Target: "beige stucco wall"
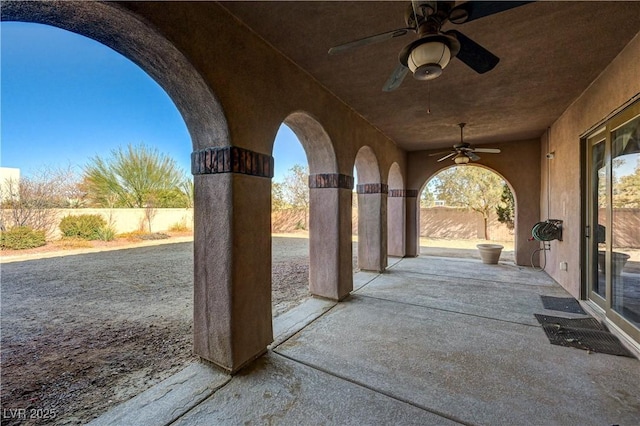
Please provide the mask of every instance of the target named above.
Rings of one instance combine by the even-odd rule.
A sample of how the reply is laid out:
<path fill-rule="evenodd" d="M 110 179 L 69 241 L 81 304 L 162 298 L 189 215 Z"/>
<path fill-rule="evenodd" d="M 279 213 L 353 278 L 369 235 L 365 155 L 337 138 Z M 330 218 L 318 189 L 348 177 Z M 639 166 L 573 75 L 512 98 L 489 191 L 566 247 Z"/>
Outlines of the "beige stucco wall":
<path fill-rule="evenodd" d="M 615 111 L 640 94 L 640 34 L 638 34 L 590 86 L 562 115 L 550 128 L 548 135 L 543 136 L 540 154 L 541 172 L 541 204 L 540 215 L 542 219 L 550 218 L 564 220 L 563 242 L 552 241 L 551 249 L 547 254 L 547 273 L 571 293 L 575 297 L 579 297 L 581 289 L 581 240 L 583 233 L 581 226 L 581 172 L 584 162 L 581 156 L 581 137 L 611 115 Z M 563 261 L 568 263 L 568 271 L 561 271 L 558 264 Z M 556 152 L 553 160 L 547 160 L 545 156 L 546 152 Z"/>
<path fill-rule="evenodd" d="M 481 156 L 481 160 L 472 164 L 490 169 L 500 175 L 510 186 L 515 197 L 516 205 L 515 219 L 516 225 L 514 238 L 515 256 L 516 263 L 520 265 L 530 265 L 531 253 L 537 246 L 528 240 L 532 226 L 539 220 L 540 202 L 540 162 L 536 160 L 540 152 L 540 141 L 536 140 L 516 141 L 508 143 L 495 143 L 487 146 L 501 149 L 501 154 L 486 154 Z M 408 189 L 421 190 L 428 180 L 444 169 L 451 166 L 453 162 L 438 163 L 436 157 L 430 157 L 429 154 L 436 151 L 416 151 L 408 154 Z"/>
<path fill-rule="evenodd" d="M 49 238 L 54 239 L 60 238 L 61 234 L 57 226 L 62 218 L 69 215 L 75 216 L 80 215 L 99 215 L 118 233 L 125 233 L 140 230 L 148 232 L 149 230 L 145 209 L 138 208 L 98 209 L 90 208 L 85 209 L 56 209 L 52 210 L 52 214 L 56 215 L 55 226 L 48 234 Z M 183 225 L 192 231 L 193 227 L 193 209 L 173 208 L 164 208 L 162 209 L 155 209 L 155 214 L 151 221 L 151 232 L 158 232 L 166 231 L 176 225 Z M 5 218 L 11 218 L 11 210 L 2 210 L 2 216 Z M 4 223 L 11 224 L 10 219 L 6 219 Z"/>

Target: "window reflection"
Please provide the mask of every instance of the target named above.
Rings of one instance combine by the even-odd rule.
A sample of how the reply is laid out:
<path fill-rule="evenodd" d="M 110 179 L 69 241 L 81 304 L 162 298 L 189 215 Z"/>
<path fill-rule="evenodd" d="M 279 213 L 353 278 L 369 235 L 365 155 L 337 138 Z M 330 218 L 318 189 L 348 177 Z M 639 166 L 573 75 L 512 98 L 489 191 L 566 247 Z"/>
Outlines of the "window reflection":
<path fill-rule="evenodd" d="M 640 326 L 640 117 L 637 117 L 612 133 L 612 226 L 613 230 L 611 266 L 612 272 L 612 308 L 636 326 Z"/>
<path fill-rule="evenodd" d="M 593 282 L 593 286 L 592 290 L 605 299 L 606 280 L 605 276 L 606 266 L 605 260 L 606 240 L 606 230 L 605 225 L 607 222 L 607 205 L 606 182 L 605 149 L 605 141 L 601 141 L 593 146 L 593 166 L 592 186 L 597 192 L 596 196 L 593 202 L 595 205 L 593 210 L 594 212 L 593 225 L 596 231 L 597 242 L 596 253 L 598 261 L 597 277 Z"/>

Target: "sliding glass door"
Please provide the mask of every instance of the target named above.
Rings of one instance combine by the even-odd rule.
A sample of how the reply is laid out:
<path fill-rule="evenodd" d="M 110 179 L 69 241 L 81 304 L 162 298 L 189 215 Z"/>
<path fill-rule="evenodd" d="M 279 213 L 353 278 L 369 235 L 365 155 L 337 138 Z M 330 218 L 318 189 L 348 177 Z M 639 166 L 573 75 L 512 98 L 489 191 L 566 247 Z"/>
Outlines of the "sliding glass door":
<path fill-rule="evenodd" d="M 600 129 L 587 139 L 586 219 L 585 270 L 587 297 L 603 310 L 607 318 L 637 341 L 640 341 L 640 101 L 610 120 Z"/>

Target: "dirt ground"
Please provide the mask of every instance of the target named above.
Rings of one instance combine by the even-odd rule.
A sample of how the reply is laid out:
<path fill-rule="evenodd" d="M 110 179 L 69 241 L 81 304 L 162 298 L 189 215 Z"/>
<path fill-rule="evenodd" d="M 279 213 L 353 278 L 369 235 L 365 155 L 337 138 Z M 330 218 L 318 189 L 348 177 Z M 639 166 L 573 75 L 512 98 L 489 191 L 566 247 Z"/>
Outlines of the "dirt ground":
<path fill-rule="evenodd" d="M 6 252 L 2 252 L 1 307 L 2 425 L 61 424 L 83 424 L 177 372 L 194 359 L 192 348 L 193 247 L 191 242 L 167 244 L 150 243 L 136 244 L 121 242 L 119 251 L 116 243 L 106 247 L 77 249 L 72 252 L 84 254 L 59 256 L 60 252 L 49 250 L 20 254 L 12 259 L 31 259 L 13 262 Z M 273 237 L 273 311 L 275 317 L 308 298 L 308 239 Z"/>

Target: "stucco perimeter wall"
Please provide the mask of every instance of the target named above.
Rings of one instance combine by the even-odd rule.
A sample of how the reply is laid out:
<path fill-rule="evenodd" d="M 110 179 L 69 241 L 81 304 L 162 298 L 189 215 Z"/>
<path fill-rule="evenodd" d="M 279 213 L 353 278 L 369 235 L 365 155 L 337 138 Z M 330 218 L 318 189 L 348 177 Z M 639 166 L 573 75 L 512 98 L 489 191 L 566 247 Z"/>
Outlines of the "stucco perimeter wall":
<path fill-rule="evenodd" d="M 532 226 L 539 220 L 540 204 L 540 162 L 536 160 L 540 154 L 540 140 L 532 140 L 490 144 L 489 147 L 502 149 L 500 154 L 489 154 L 483 155 L 480 161 L 464 167 L 480 166 L 495 172 L 508 182 L 515 196 L 516 203 L 515 222 L 516 227 L 514 236 L 515 254 L 515 260 L 518 265 L 530 265 L 531 253 L 537 246 L 528 240 Z M 407 189 L 421 190 L 425 183 L 443 169 L 453 166 L 453 162 L 446 164 L 437 162 L 437 157 L 429 157 L 430 153 L 442 151 L 440 149 L 431 151 L 417 151 L 408 153 L 408 178 Z M 407 234 L 407 238 L 415 238 L 418 232 L 414 228 L 415 235 Z"/>
<path fill-rule="evenodd" d="M 581 137 L 640 93 L 640 34 L 638 34 L 591 85 L 562 115 L 551 127 L 548 136 L 544 134 L 540 155 L 542 186 L 540 216 L 546 219 L 548 209 L 550 218 L 564 220 L 563 242 L 554 241 L 547 255 L 547 273 L 565 288 L 575 297 L 580 297 L 581 283 L 581 240 L 583 233 L 581 226 L 581 171 L 584 161 L 581 157 Z M 547 160 L 545 155 L 547 151 L 555 151 L 554 160 Z M 568 263 L 568 271 L 559 270 L 559 263 L 564 261 Z M 547 195 L 550 201 L 547 207 Z M 548 185 L 547 176 L 551 177 Z"/>
<path fill-rule="evenodd" d="M 56 209 L 51 212 L 56 215 L 55 226 L 48 234 L 48 238 L 53 239 L 58 239 L 61 235 L 58 225 L 60 221 L 66 216 L 91 215 L 98 215 L 102 217 L 108 225 L 112 227 L 117 233 L 125 233 L 140 230 L 148 232 L 149 228 L 145 209 L 141 208 L 94 209 L 90 208 L 82 209 Z M 190 230 L 193 230 L 193 209 L 175 208 L 164 208 L 160 209 L 155 209 L 151 222 L 151 232 L 158 232 L 166 231 L 177 225 L 183 226 Z M 11 210 L 2 210 L 3 217 L 11 217 Z M 5 222 L 10 224 L 10 219 Z"/>
<path fill-rule="evenodd" d="M 313 78 L 253 33 L 219 4 L 212 2 L 131 2 L 124 6 L 150 22 L 184 54 L 212 88 L 223 108 L 229 127 L 231 144 L 270 155 L 278 128 L 291 113 L 305 113 L 318 122 L 324 129 L 331 140 L 338 164 L 332 165 L 322 162 L 321 169 L 313 170 L 315 162 L 310 158 L 311 173 L 340 173 L 352 176 L 355 156 L 364 144 L 372 148 L 380 164 L 382 180 L 386 182 L 390 165 L 395 162 L 405 171 L 405 155 L 394 143 L 322 86 Z M 305 146 L 309 158 L 316 155 L 312 147 Z M 216 141 L 211 141 L 211 146 L 217 146 Z"/>

